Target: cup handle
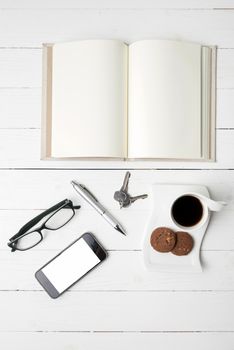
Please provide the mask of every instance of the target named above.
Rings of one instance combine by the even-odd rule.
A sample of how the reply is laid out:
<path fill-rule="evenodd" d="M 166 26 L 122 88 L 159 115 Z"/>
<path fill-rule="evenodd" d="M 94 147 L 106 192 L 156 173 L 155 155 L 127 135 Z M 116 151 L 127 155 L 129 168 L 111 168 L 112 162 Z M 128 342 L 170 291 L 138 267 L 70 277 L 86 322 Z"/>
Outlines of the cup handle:
<path fill-rule="evenodd" d="M 212 200 L 212 199 L 200 194 L 196 193 L 189 193 L 199 198 L 204 201 L 207 205 L 208 208 L 212 211 L 216 211 L 216 212 L 221 210 L 226 204 L 227 206 L 227 202 L 221 201 L 216 201 Z"/>

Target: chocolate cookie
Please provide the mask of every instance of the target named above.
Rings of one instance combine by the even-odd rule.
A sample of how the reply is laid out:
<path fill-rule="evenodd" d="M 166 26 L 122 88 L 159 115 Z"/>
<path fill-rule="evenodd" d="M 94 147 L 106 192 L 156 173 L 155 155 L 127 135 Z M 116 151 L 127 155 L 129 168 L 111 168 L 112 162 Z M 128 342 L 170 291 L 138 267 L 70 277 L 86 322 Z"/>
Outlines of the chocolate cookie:
<path fill-rule="evenodd" d="M 170 229 L 166 227 L 158 227 L 152 232 L 150 241 L 151 245 L 156 251 L 161 252 L 170 252 L 174 247 L 176 243 L 176 234 Z"/>
<path fill-rule="evenodd" d="M 174 247 L 171 251 L 174 254 L 178 256 L 181 256 L 189 254 L 193 247 L 193 240 L 192 236 L 188 233 L 186 232 L 178 231 L 176 234 L 177 238 L 176 243 Z"/>

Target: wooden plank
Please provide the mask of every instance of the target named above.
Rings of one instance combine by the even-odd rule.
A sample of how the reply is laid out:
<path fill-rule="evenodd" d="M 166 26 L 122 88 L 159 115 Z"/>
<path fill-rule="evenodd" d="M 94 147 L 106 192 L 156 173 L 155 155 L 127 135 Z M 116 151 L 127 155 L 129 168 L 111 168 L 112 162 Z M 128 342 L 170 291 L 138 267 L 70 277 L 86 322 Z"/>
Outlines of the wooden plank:
<path fill-rule="evenodd" d="M 91 292 L 67 293 L 59 299 L 52 301 L 45 292 L 37 292 L 0 292 L 0 299 L 1 315 L 5 321 L 0 323 L 0 331 L 79 331 L 150 331 L 198 331 L 234 331 L 233 319 L 234 305 L 234 292 L 149 292 Z"/>
<path fill-rule="evenodd" d="M 83 206 L 81 210 L 77 215 L 72 222 L 61 230 L 51 233 L 46 233 L 46 238 L 39 246 L 34 248 L 34 250 L 50 250 L 56 249 L 60 250 L 77 238 L 83 233 L 89 231 L 94 233 L 102 243 L 106 249 L 123 250 L 142 249 L 142 241 L 144 234 L 144 228 L 148 215 L 148 211 L 143 209 L 121 212 L 117 209 L 110 208 L 112 213 L 123 225 L 127 232 L 127 237 L 123 237 L 114 230 L 96 213 L 91 209 L 86 211 Z M 233 233 L 234 217 L 234 209 L 229 204 L 229 208 L 225 208 L 221 213 L 214 214 L 210 223 L 204 240 L 202 246 L 202 250 L 234 250 L 234 237 Z M 39 213 L 39 211 L 23 210 L 0 210 L 2 249 L 7 249 L 6 245 L 9 238 L 13 235 L 28 221 Z M 48 200 L 48 207 L 53 203 Z M 225 234 L 225 239 L 222 238 Z M 65 196 L 60 198 L 65 198 Z"/>
<path fill-rule="evenodd" d="M 220 88 L 226 88 L 230 89 L 233 88 L 234 76 L 234 49 L 222 49 L 224 50 L 219 50 L 217 56 L 217 87 Z"/>
<path fill-rule="evenodd" d="M 6 89 L 2 88 L 0 91 L 0 115 L 3 116 L 0 120 L 0 128 L 40 128 L 41 124 L 40 120 L 41 114 L 41 88 L 26 88 L 28 89 L 14 88 Z M 217 89 L 217 128 L 234 128 L 234 89 Z"/>
<path fill-rule="evenodd" d="M 29 49 L 16 48 L 6 49 L 2 48 L 0 51 L 0 69 L 1 79 L 0 88 L 4 87 L 5 88 L 26 88 L 28 87 L 37 88 L 41 87 L 42 79 L 42 49 L 35 49 L 27 48 Z"/>
<path fill-rule="evenodd" d="M 6 243 L 9 238 L 16 233 L 23 224 L 39 213 L 38 209 L 45 209 L 65 198 L 70 198 L 76 203 L 80 203 L 82 207 L 75 218 L 68 225 L 52 234 L 48 234 L 38 249 L 62 249 L 80 235 L 88 230 L 94 233 L 107 249 L 141 249 L 145 225 L 151 207 L 150 198 L 136 202 L 130 208 L 120 210 L 117 203 L 113 199 L 114 192 L 122 182 L 125 171 L 121 170 L 104 171 L 100 170 L 91 171 L 85 170 L 65 170 L 57 171 L 51 170 L 5 171 L 1 170 L 0 177 L 2 187 L 0 199 L 0 218 L 2 241 Z M 234 250 L 234 242 L 233 228 L 234 220 L 234 205 L 232 195 L 234 188 L 234 173 L 230 171 L 173 171 L 169 170 L 159 171 L 148 170 L 146 171 L 131 171 L 132 176 L 130 181 L 129 190 L 131 194 L 144 193 L 150 194 L 151 183 L 194 183 L 207 185 L 213 199 L 226 201 L 229 203 L 222 212 L 213 215 L 203 243 L 202 249 Z M 128 232 L 125 238 L 113 229 L 86 203 L 75 192 L 70 184 L 70 179 L 76 179 L 87 186 L 123 225 Z M 5 244 L 2 248 L 6 248 Z"/>
<path fill-rule="evenodd" d="M 56 9 L 67 9 L 71 8 L 82 9 L 80 8 L 89 9 L 134 9 L 156 9 L 160 8 L 167 9 L 214 9 L 230 9 L 234 7 L 232 0 L 222 0 L 222 2 L 219 0 L 177 0 L 175 3 L 170 0 L 156 0 L 158 1 L 150 0 L 120 0 L 117 2 L 114 0 L 42 0 L 39 2 L 33 2 L 29 0 L 13 1 L 1 0 L 0 9 L 39 9 L 43 8 Z"/>
<path fill-rule="evenodd" d="M 65 8 L 61 9 L 24 9 L 13 9 L 6 9 L 0 12 L 0 21 L 1 25 L 0 38 L 0 46 L 37 46 L 44 42 L 53 42 L 75 40 L 86 38 L 114 38 L 124 40 L 131 42 L 136 40 L 148 38 L 167 38 L 200 42 L 207 44 L 217 45 L 221 47 L 234 47 L 234 39 L 233 35 L 234 23 L 234 12 L 231 10 L 219 9 L 221 10 L 205 9 L 199 10 L 185 9 L 181 10 L 175 9 L 128 9 L 98 9 L 75 8 L 69 9 Z"/>
<path fill-rule="evenodd" d="M 234 128 L 234 89 L 220 89 L 218 90 L 217 91 L 217 120 L 216 124 L 217 128 Z"/>
<path fill-rule="evenodd" d="M 185 168 L 192 169 L 234 169 L 234 155 L 231 151 L 234 147 L 234 130 L 217 130 L 216 144 L 217 146 L 216 156 L 217 162 L 185 161 L 175 161 L 139 160 L 133 161 L 113 160 L 74 160 L 40 160 L 40 130 L 36 129 L 0 129 L 0 168 L 84 168 L 88 169 L 101 168 L 115 168 L 158 169 L 162 168 L 169 169 L 181 169 Z"/>
<path fill-rule="evenodd" d="M 67 170 L 56 171 L 56 170 L 19 170 L 15 171 L 3 170 L 0 173 L 2 186 L 0 200 L 0 209 L 44 209 L 55 202 L 67 197 L 82 204 L 82 208 L 91 211 L 90 207 L 74 190 L 70 183 L 73 178 L 84 184 L 111 210 L 117 209 L 121 216 L 138 210 L 148 211 L 150 204 L 150 198 L 135 202 L 130 208 L 119 210 L 118 204 L 113 198 L 114 192 L 122 183 L 122 181 L 126 170 L 112 170 L 108 171 L 97 169 L 93 171 L 75 169 L 67 171 Z M 132 170 L 129 186 L 130 193 L 146 193 L 150 194 L 151 185 L 154 183 L 194 183 L 207 185 L 214 200 L 227 200 L 231 203 L 224 210 L 232 209 L 233 203 L 231 195 L 233 188 L 234 173 L 222 170 L 218 171 L 202 171 L 183 170 L 179 171 L 167 170 Z"/>
<path fill-rule="evenodd" d="M 41 112 L 41 88 L 32 89 L 34 88 L 24 89 L 18 88 L 14 89 L 0 89 L 0 128 L 40 128 L 41 124 L 40 122 Z"/>
<path fill-rule="evenodd" d="M 154 273 L 147 271 L 143 263 L 143 257 L 141 252 L 137 251 L 109 251 L 107 260 L 99 267 L 95 269 L 87 276 L 72 287 L 71 292 L 90 291 L 171 291 L 187 291 L 191 290 L 196 291 L 234 291 L 233 263 L 234 259 L 234 251 L 203 251 L 201 256 L 204 269 L 202 273 Z M 56 255 L 58 251 L 32 250 L 25 252 L 17 252 L 13 254 L 9 251 L 1 251 L 0 258 L 0 264 L 5 267 L 1 274 L 0 286 L 0 290 L 43 290 L 34 277 L 35 272 L 48 261 Z M 183 259 L 182 256 L 177 259 Z"/>
<path fill-rule="evenodd" d="M 121 349 L 125 350 L 129 349 L 140 350 L 144 348 L 148 350 L 155 350 L 155 344 L 158 350 L 170 350 L 179 344 L 180 349 L 186 349 L 195 350 L 205 348 L 207 350 L 218 350 L 222 349 L 229 350 L 233 350 L 234 340 L 234 333 L 199 333 L 195 332 L 187 333 L 170 333 L 166 332 L 158 333 L 132 333 L 92 332 L 83 333 L 65 332 L 56 332 L 52 333 L 48 332 L 2 332 L 0 335 L 0 342 L 5 350 L 11 350 L 17 348 L 17 350 L 31 350 L 33 345 L 33 350 L 38 350 L 50 348 L 56 348 L 56 350 L 77 349 L 77 344 L 80 349 L 92 350 L 98 347 L 103 350 L 117 350 Z"/>

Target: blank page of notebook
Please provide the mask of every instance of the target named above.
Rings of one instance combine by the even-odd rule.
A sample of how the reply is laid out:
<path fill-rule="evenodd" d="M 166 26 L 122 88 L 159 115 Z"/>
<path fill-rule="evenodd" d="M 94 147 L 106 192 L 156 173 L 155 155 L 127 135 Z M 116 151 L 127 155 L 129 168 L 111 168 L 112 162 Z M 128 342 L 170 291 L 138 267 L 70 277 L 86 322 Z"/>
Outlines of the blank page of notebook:
<path fill-rule="evenodd" d="M 133 43 L 129 48 L 129 104 L 128 127 L 129 132 L 128 137 L 128 158 L 180 158 L 195 159 L 201 157 L 201 46 L 196 44 L 184 43 L 166 40 L 146 40 Z"/>
<path fill-rule="evenodd" d="M 52 157 L 125 157 L 127 150 L 127 69 L 127 46 L 122 42 L 115 40 L 86 40 L 84 41 L 56 44 L 53 47 L 52 97 Z"/>

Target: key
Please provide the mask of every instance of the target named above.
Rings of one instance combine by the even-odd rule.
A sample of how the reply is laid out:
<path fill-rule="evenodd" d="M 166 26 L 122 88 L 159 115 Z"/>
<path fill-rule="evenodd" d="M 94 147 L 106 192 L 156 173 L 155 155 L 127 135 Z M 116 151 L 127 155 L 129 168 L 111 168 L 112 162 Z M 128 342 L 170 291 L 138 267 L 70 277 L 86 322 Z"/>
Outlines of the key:
<path fill-rule="evenodd" d="M 128 187 L 129 179 L 131 175 L 130 172 L 127 172 L 124 179 L 123 184 L 120 190 L 115 192 L 114 195 L 114 199 L 118 201 L 120 205 L 120 208 L 127 207 L 131 205 L 134 202 L 139 199 L 143 199 L 147 197 L 149 195 L 145 194 L 132 197 L 131 197 L 128 192 Z"/>
<path fill-rule="evenodd" d="M 130 202 L 133 203 L 137 200 L 140 199 L 144 199 L 148 197 L 148 195 L 146 194 L 142 194 L 144 195 L 133 196 L 135 197 L 130 197 Z"/>
<path fill-rule="evenodd" d="M 129 179 L 131 175 L 130 172 L 126 172 L 124 179 L 123 184 L 120 190 L 115 192 L 114 195 L 114 199 L 118 201 L 120 205 L 120 209 L 121 208 L 123 207 L 125 203 L 130 202 L 129 198 L 128 198 L 129 196 L 127 192 L 128 188 Z"/>
<path fill-rule="evenodd" d="M 114 194 L 114 199 L 119 202 L 120 206 L 120 208 L 124 207 L 126 202 L 130 200 L 128 200 L 129 195 L 125 192 L 120 190 L 121 191 L 116 191 Z"/>
<path fill-rule="evenodd" d="M 128 190 L 128 187 L 129 179 L 131 175 L 129 171 L 127 171 L 124 178 L 123 184 L 120 190 L 121 191 L 126 192 L 127 194 Z"/>

